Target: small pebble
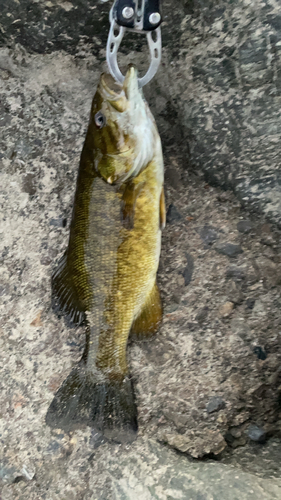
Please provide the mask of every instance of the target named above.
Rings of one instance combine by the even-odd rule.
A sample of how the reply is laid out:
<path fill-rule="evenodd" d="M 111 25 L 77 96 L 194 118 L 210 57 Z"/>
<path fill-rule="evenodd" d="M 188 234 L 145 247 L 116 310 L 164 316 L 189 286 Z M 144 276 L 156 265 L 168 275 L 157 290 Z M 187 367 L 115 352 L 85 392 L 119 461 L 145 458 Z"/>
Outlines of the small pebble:
<path fill-rule="evenodd" d="M 222 398 L 218 396 L 215 396 L 211 398 L 206 407 L 207 413 L 209 414 L 220 410 L 224 408 L 225 407 L 225 403 L 222 399 Z"/>
<path fill-rule="evenodd" d="M 247 431 L 247 434 L 249 438 L 253 441 L 260 443 L 264 443 L 266 440 L 266 433 L 262 428 L 258 426 L 253 424 L 254 425 L 250 425 Z"/>
<path fill-rule="evenodd" d="M 239 244 L 238 245 L 230 243 L 221 243 L 216 246 L 215 249 L 218 253 L 228 256 L 228 257 L 233 258 L 244 252 L 243 251 Z"/>
<path fill-rule="evenodd" d="M 206 225 L 202 228 L 200 228 L 198 232 L 201 238 L 207 246 L 208 245 L 212 245 L 218 238 L 218 234 L 215 229 L 208 225 Z"/>
<path fill-rule="evenodd" d="M 255 346 L 253 349 L 253 353 L 257 355 L 258 359 L 263 360 L 264 360 L 268 357 L 267 356 L 266 350 L 265 352 L 260 346 Z"/>
<path fill-rule="evenodd" d="M 226 276 L 227 278 L 231 278 L 235 281 L 239 282 L 245 279 L 246 277 L 245 269 L 243 268 L 238 267 L 234 266 L 230 266 L 232 267 L 227 268 L 226 272 Z"/>
<path fill-rule="evenodd" d="M 251 221 L 247 220 L 242 220 L 237 223 L 237 229 L 240 233 L 247 234 L 251 232 L 253 230 L 254 226 Z"/>
<path fill-rule="evenodd" d="M 219 316 L 223 318 L 226 318 L 230 316 L 233 310 L 234 305 L 233 302 L 228 301 L 220 307 L 219 312 Z"/>
<path fill-rule="evenodd" d="M 247 298 L 249 299 L 246 299 L 246 307 L 251 310 L 254 308 L 255 303 L 255 299 L 251 298 Z"/>
<path fill-rule="evenodd" d="M 60 218 L 54 219 L 53 217 L 50 221 L 50 225 L 57 227 L 64 227 L 62 228 L 66 227 L 67 221 L 67 219 L 65 218 Z"/>
<path fill-rule="evenodd" d="M 170 314 L 174 312 L 178 309 L 179 305 L 176 303 L 172 303 L 168 304 L 165 308 L 165 314 Z"/>
<path fill-rule="evenodd" d="M 209 310 L 210 309 L 206 306 L 201 309 L 200 309 L 195 318 L 196 320 L 199 324 L 203 324 L 207 318 L 208 316 Z"/>
<path fill-rule="evenodd" d="M 178 221 L 182 219 L 182 215 L 181 215 L 173 204 L 170 204 L 168 208 L 168 210 L 166 216 L 167 223 L 171 223 L 175 221 Z"/>

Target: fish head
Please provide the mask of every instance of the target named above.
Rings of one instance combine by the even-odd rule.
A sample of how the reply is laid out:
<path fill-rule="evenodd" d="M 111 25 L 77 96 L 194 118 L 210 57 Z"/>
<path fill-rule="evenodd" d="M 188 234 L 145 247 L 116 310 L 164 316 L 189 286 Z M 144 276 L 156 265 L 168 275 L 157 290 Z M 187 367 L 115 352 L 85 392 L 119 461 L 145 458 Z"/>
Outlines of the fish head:
<path fill-rule="evenodd" d="M 119 184 L 139 174 L 153 158 L 155 145 L 155 136 L 159 137 L 154 119 L 138 85 L 137 69 L 130 64 L 123 84 L 119 84 L 109 74 L 102 74 L 92 105 L 89 130 L 91 143 L 94 144 L 94 158 L 96 171 L 108 184 Z"/>

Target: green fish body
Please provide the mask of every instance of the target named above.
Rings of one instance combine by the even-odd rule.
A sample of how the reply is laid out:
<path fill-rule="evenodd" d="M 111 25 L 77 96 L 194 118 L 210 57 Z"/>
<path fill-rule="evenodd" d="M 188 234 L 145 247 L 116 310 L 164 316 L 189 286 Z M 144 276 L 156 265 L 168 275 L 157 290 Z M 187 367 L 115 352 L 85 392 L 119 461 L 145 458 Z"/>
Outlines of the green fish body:
<path fill-rule="evenodd" d="M 53 308 L 65 315 L 72 324 L 86 324 L 86 347 L 80 363 L 72 371 L 56 394 L 49 408 L 46 419 L 48 425 L 69 430 L 85 424 L 100 430 L 107 437 L 121 442 L 134 440 L 137 430 L 137 410 L 126 358 L 126 348 L 129 334 L 152 334 L 157 330 L 163 314 L 156 279 L 161 243 L 161 230 L 165 223 L 165 207 L 163 191 L 163 163 L 161 143 L 155 122 L 138 86 L 137 74 L 134 67 L 129 67 L 123 86 L 117 84 L 107 75 L 102 75 L 92 106 L 89 126 L 81 156 L 68 247 L 52 277 Z"/>

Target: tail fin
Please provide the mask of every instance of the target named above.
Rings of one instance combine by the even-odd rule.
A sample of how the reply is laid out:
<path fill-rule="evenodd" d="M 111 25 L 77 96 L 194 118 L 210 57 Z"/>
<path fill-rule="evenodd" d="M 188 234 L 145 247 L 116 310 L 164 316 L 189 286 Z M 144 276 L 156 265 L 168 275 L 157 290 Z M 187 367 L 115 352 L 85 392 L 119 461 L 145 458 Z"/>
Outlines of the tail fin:
<path fill-rule="evenodd" d="M 87 425 L 100 431 L 108 438 L 120 443 L 131 442 L 136 438 L 137 428 L 137 410 L 134 399 L 133 385 L 130 379 L 126 377 L 121 381 L 114 381 L 109 380 L 101 382 L 95 379 L 94 375 L 86 370 L 86 366 L 84 362 L 80 362 L 78 366 L 73 369 L 56 394 L 48 410 L 46 417 L 46 423 L 51 427 L 60 428 L 67 431 L 79 428 L 83 425 Z"/>

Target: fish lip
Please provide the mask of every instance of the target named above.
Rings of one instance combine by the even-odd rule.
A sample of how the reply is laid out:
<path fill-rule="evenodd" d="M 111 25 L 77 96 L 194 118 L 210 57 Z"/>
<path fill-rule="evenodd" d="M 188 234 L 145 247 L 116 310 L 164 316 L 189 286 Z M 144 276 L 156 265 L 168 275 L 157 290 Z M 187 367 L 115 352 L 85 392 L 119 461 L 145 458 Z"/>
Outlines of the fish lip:
<path fill-rule="evenodd" d="M 100 81 L 100 86 L 99 84 L 102 93 L 107 100 L 113 100 L 118 99 L 122 96 L 123 90 L 122 85 L 115 81 L 113 77 L 109 74 L 104 72 L 101 76 Z"/>
<path fill-rule="evenodd" d="M 128 67 L 123 85 L 123 89 L 126 96 L 129 101 L 134 99 L 139 93 L 138 76 L 138 71 L 135 65 L 131 63 Z"/>
<path fill-rule="evenodd" d="M 139 92 L 138 83 L 138 70 L 134 64 L 129 64 L 124 80 L 123 85 L 115 81 L 111 75 L 107 73 L 102 73 L 100 81 L 100 88 L 106 99 L 114 101 L 119 99 L 125 94 L 126 98 L 129 100 L 135 96 Z"/>

